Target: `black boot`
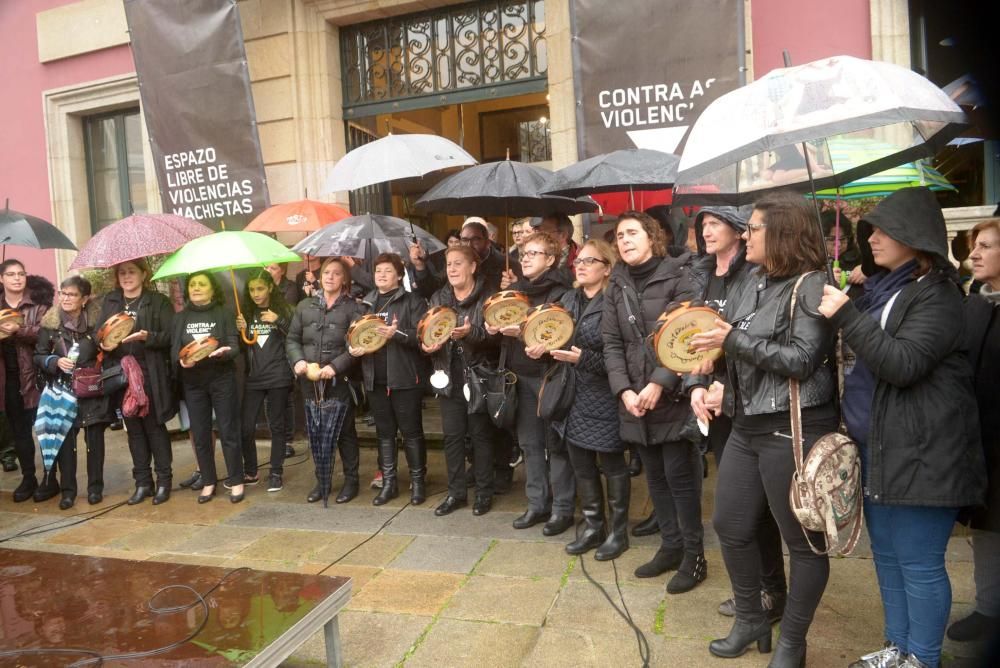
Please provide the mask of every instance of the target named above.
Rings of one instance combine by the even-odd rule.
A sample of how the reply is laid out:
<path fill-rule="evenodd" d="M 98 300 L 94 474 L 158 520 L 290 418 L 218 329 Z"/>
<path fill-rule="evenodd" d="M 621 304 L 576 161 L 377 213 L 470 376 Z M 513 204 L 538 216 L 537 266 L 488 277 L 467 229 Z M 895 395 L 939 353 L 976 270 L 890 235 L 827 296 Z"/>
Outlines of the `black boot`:
<path fill-rule="evenodd" d="M 744 620 L 737 617 L 727 638 L 710 641 L 709 648 L 711 654 L 724 658 L 736 658 L 745 653 L 753 643 L 757 642 L 758 650 L 762 653 L 769 653 L 771 649 L 771 626 L 762 615 L 758 620 Z"/>
<path fill-rule="evenodd" d="M 659 530 L 658 522 L 654 511 L 651 511 L 650 515 L 633 527 L 631 532 L 633 536 L 640 537 L 657 534 Z"/>
<path fill-rule="evenodd" d="M 33 500 L 37 503 L 43 502 L 58 495 L 60 491 L 60 486 L 56 478 L 54 467 L 44 473 L 41 482 L 35 490 L 33 496 Z"/>
<path fill-rule="evenodd" d="M 677 572 L 667 584 L 667 592 L 671 594 L 678 594 L 688 592 L 707 578 L 707 562 L 702 553 L 696 554 L 685 553 Z"/>
<path fill-rule="evenodd" d="M 328 494 L 333 482 L 329 478 L 324 481 L 318 472 L 316 473 L 317 483 L 307 496 L 307 503 L 314 503 L 323 499 L 324 495 L 324 490 Z"/>
<path fill-rule="evenodd" d="M 346 476 L 345 477 L 343 485 L 335 500 L 335 502 L 339 504 L 346 503 L 354 499 L 359 494 L 359 481 L 357 476 L 352 477 Z"/>
<path fill-rule="evenodd" d="M 20 484 L 13 492 L 13 501 L 16 503 L 20 503 L 32 498 L 38 486 L 37 478 L 33 475 L 28 476 L 24 476 Z"/>
<path fill-rule="evenodd" d="M 631 479 L 629 474 L 608 477 L 607 481 L 608 493 L 608 502 L 610 513 L 610 530 L 605 541 L 596 551 L 594 556 L 597 561 L 608 561 L 616 558 L 629 548 L 628 527 L 628 512 L 629 508 Z"/>
<path fill-rule="evenodd" d="M 637 477 L 643 472 L 643 468 L 641 459 L 637 452 L 633 450 L 630 454 L 628 469 L 629 475 L 632 477 Z"/>
<path fill-rule="evenodd" d="M 805 665 L 806 651 L 806 643 L 794 645 L 783 636 L 781 636 L 776 644 L 775 651 L 767 668 L 801 668 Z"/>
<path fill-rule="evenodd" d="M 171 487 L 168 485 L 164 485 L 160 484 L 157 488 L 152 501 L 152 505 L 158 505 L 164 503 L 169 500 L 171 492 Z"/>
<path fill-rule="evenodd" d="M 398 496 L 397 473 L 397 444 L 395 438 L 390 439 L 379 439 L 378 444 L 380 466 L 383 476 L 383 485 L 377 496 L 372 501 L 373 505 L 380 506 L 385 504 Z"/>
<path fill-rule="evenodd" d="M 670 570 L 676 570 L 681 563 L 684 557 L 683 548 L 669 549 L 661 546 L 650 562 L 639 566 L 635 571 L 635 576 L 639 578 L 645 578 L 656 577 Z"/>
<path fill-rule="evenodd" d="M 426 448 L 423 438 L 404 439 L 404 450 L 410 474 L 411 484 L 411 505 L 420 505 L 426 500 L 425 479 L 427 469 L 426 462 Z"/>
<path fill-rule="evenodd" d="M 153 489 L 148 485 L 137 485 L 134 493 L 127 501 L 127 505 L 135 505 L 140 503 L 148 497 L 153 496 Z"/>
<path fill-rule="evenodd" d="M 577 478 L 576 483 L 577 492 L 579 496 L 583 520 L 583 529 L 578 534 L 576 540 L 566 545 L 564 550 L 571 555 L 580 555 L 598 547 L 603 543 L 606 537 L 604 502 L 600 478 L 596 476 L 592 478 Z"/>

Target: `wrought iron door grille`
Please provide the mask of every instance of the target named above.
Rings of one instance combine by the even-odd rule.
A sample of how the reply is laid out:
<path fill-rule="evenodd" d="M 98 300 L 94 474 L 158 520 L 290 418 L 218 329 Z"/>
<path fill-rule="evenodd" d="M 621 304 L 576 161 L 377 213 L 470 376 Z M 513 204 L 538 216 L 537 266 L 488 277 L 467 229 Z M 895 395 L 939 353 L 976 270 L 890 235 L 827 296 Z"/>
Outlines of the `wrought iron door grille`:
<path fill-rule="evenodd" d="M 342 54 L 344 107 L 349 116 L 359 116 L 358 108 L 429 96 L 440 96 L 423 104 L 451 103 L 450 94 L 526 82 L 546 84 L 547 65 L 544 0 L 484 0 L 342 28 L 340 35 Z"/>

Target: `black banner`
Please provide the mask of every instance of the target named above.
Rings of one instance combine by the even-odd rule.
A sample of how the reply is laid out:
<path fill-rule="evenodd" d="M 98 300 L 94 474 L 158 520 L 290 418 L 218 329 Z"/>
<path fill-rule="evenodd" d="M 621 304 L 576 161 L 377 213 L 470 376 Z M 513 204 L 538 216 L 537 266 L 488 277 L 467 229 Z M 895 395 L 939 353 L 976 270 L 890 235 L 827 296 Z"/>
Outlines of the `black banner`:
<path fill-rule="evenodd" d="M 163 210 L 217 226 L 223 220 L 228 229 L 242 229 L 253 217 L 267 207 L 269 203 L 239 13 L 234 0 L 124 0 L 143 108 L 155 163 Z"/>
<path fill-rule="evenodd" d="M 714 0 L 710 3 L 687 0 L 628 0 L 610 12 L 607 0 L 571 0 L 574 80 L 576 99 L 579 160 L 619 149 L 639 147 L 680 154 L 689 130 L 702 109 L 719 96 L 739 86 L 743 29 L 740 11 L 743 0 Z"/>

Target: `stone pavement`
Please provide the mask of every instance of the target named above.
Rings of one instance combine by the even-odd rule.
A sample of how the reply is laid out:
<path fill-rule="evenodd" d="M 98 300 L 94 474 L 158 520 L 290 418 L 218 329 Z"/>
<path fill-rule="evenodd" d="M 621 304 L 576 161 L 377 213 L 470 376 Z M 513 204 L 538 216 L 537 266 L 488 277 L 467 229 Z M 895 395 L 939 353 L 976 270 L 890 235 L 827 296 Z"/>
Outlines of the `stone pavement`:
<path fill-rule="evenodd" d="M 42 504 L 12 504 L 10 493 L 20 479 L 16 474 L 0 474 L 0 539 L 30 527 L 58 521 L 56 530 L 3 543 L 4 547 L 123 558 L 352 576 L 354 596 L 340 619 L 347 666 L 641 666 L 635 635 L 583 572 L 589 573 L 620 607 L 616 576 L 629 613 L 648 641 L 652 666 L 766 666 L 768 657 L 753 651 L 736 660 L 714 659 L 707 651 L 708 640 L 726 635 L 731 621 L 717 614 L 716 605 L 729 595 L 729 585 L 711 522 L 714 475 L 706 481 L 704 512 L 709 577 L 693 591 L 679 596 L 665 596 L 665 577 L 648 580 L 634 578 L 633 569 L 655 553 L 657 538 L 632 539 L 632 548 L 613 564 L 568 556 L 562 548 L 569 535 L 546 539 L 537 528 L 516 532 L 510 522 L 525 508 L 522 468 L 515 473 L 515 492 L 497 498 L 492 513 L 475 518 L 468 507 L 442 519 L 432 514 L 445 489 L 443 452 L 430 452 L 429 498 L 423 506 L 405 508 L 407 477 L 403 472 L 400 498 L 380 508 L 372 507 L 368 488 L 349 505 L 307 505 L 304 499 L 313 482 L 311 462 L 299 455 L 286 465 L 284 491 L 268 494 L 264 486 L 249 487 L 245 502 L 233 505 L 222 494 L 209 504 L 197 505 L 194 492 L 177 490 L 170 502 L 154 508 L 148 501 L 136 507 L 123 506 L 95 519 L 67 527 L 69 516 L 91 510 L 83 496 L 71 511 L 58 511 L 58 497 Z M 881 644 L 881 610 L 869 547 L 864 542 L 852 557 L 832 560 L 831 579 L 809 637 L 809 666 L 841 666 Z M 953 620 L 970 612 L 974 598 L 970 545 L 959 529 L 949 547 L 949 568 L 954 590 Z M 99 509 L 124 500 L 131 493 L 130 460 L 123 432 L 108 432 L 105 500 Z M 324 657 L 322 637 L 317 634 L 286 666 L 315 665 Z M 193 469 L 193 453 L 185 440 L 174 440 L 175 476 L 179 481 Z M 643 518 L 651 508 L 643 484 L 633 486 L 632 519 Z M 970 665 L 958 657 L 970 649 L 948 642 L 946 666 Z M 376 468 L 373 449 L 362 452 L 362 479 L 366 483 Z M 261 462 L 268 459 L 267 442 L 257 441 Z M 80 487 L 85 490 L 85 468 L 81 446 Z M 403 508 L 377 536 L 370 537 Z"/>

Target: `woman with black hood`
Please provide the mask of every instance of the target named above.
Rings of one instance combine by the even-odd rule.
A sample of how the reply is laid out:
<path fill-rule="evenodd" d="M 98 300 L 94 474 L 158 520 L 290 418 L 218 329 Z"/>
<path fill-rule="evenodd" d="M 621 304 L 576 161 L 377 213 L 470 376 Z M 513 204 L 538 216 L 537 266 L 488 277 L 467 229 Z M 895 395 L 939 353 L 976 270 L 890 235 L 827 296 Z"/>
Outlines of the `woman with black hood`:
<path fill-rule="evenodd" d="M 944 562 L 947 545 L 960 508 L 983 504 L 987 480 L 971 374 L 963 343 L 963 295 L 948 257 L 946 224 L 933 192 L 923 187 L 900 190 L 884 200 L 857 225 L 866 283 L 863 297 L 856 304 L 835 287 L 826 286 L 819 311 L 839 328 L 856 358 L 853 368 L 846 369 L 842 411 L 847 430 L 860 447 L 863 465 L 865 517 L 882 597 L 885 622 L 885 647 L 852 663 L 855 668 L 890 665 L 934 668 L 940 664 L 941 648 L 951 606 L 951 586 Z"/>
<path fill-rule="evenodd" d="M 446 306 L 456 310 L 458 325 L 445 343 L 431 347 L 421 346 L 422 350 L 431 356 L 435 371 L 431 378 L 440 400 L 446 466 L 448 477 L 448 493 L 445 499 L 435 510 L 436 516 L 445 516 L 467 504 L 467 471 L 465 465 L 465 445 L 467 437 L 472 444 L 475 491 L 474 515 L 483 515 L 491 510 L 494 491 L 494 450 L 495 428 L 485 411 L 471 413 L 463 390 L 469 368 L 481 364 L 495 366 L 497 359 L 497 339 L 487 335 L 483 320 L 483 303 L 488 295 L 484 276 L 476 274 L 479 256 L 470 246 L 450 246 L 445 252 L 445 271 L 448 283 L 431 296 L 431 307 Z"/>
<path fill-rule="evenodd" d="M 520 339 L 521 325 L 512 325 L 498 330 L 487 324 L 486 329 L 490 335 L 503 334 L 501 356 L 506 358 L 506 367 L 516 375 L 518 403 L 516 411 L 517 437 L 524 454 L 528 510 L 512 522 L 515 529 L 526 529 L 544 521 L 543 534 L 547 536 L 558 535 L 574 525 L 575 496 L 575 478 L 564 445 L 557 443 L 549 424 L 537 415 L 538 396 L 543 376 L 551 361 L 543 358 L 544 347 L 526 348 Z M 526 239 L 520 258 L 524 277 L 508 287 L 526 294 L 532 306 L 555 302 L 570 288 L 565 273 L 558 269 L 559 243 L 551 234 L 537 231 Z"/>
<path fill-rule="evenodd" d="M 294 310 L 285 300 L 268 270 L 262 270 L 255 272 L 246 282 L 243 315 L 237 316 L 236 327 L 252 337 L 252 342 L 245 344 L 247 359 L 244 389 L 242 423 L 242 450 L 245 484 L 258 483 L 258 461 L 255 437 L 257 418 L 266 399 L 268 406 L 267 417 L 271 435 L 270 470 L 267 492 L 276 492 L 282 489 L 283 464 L 285 456 L 286 420 L 295 418 L 287 411 L 288 397 L 293 386 L 294 377 L 285 352 L 285 340 Z"/>
<path fill-rule="evenodd" d="M 214 412 L 226 464 L 231 502 L 238 503 L 244 499 L 244 473 L 240 437 L 240 423 L 234 359 L 240 352 L 234 314 L 225 307 L 223 294 L 214 276 L 206 271 L 188 275 L 185 285 L 185 308 L 174 317 L 171 357 L 178 361 L 183 392 L 190 416 L 191 430 L 199 470 L 204 485 L 198 498 L 199 503 L 210 502 L 215 495 L 217 480 L 212 431 L 212 417 Z M 193 362 L 180 358 L 181 349 L 195 340 L 201 340 L 209 336 L 214 337 L 220 346 L 204 359 Z"/>
<path fill-rule="evenodd" d="M 618 398 L 621 440 L 638 446 L 661 535 L 661 545 L 651 561 L 635 569 L 637 578 L 657 577 L 670 570 L 678 570 L 667 586 L 668 593 L 677 594 L 691 590 L 707 577 L 701 514 L 702 460 L 696 445 L 682 436 L 685 424 L 691 417 L 690 405 L 683 399 L 681 377 L 660 365 L 646 339 L 669 304 L 694 299 L 696 294 L 688 266 L 689 253 L 672 258 L 668 253 L 665 235 L 656 220 L 644 213 L 633 211 L 622 213 L 616 224 L 617 247 L 622 260 L 613 270 L 605 293 L 602 323 L 605 361 L 612 393 Z"/>

